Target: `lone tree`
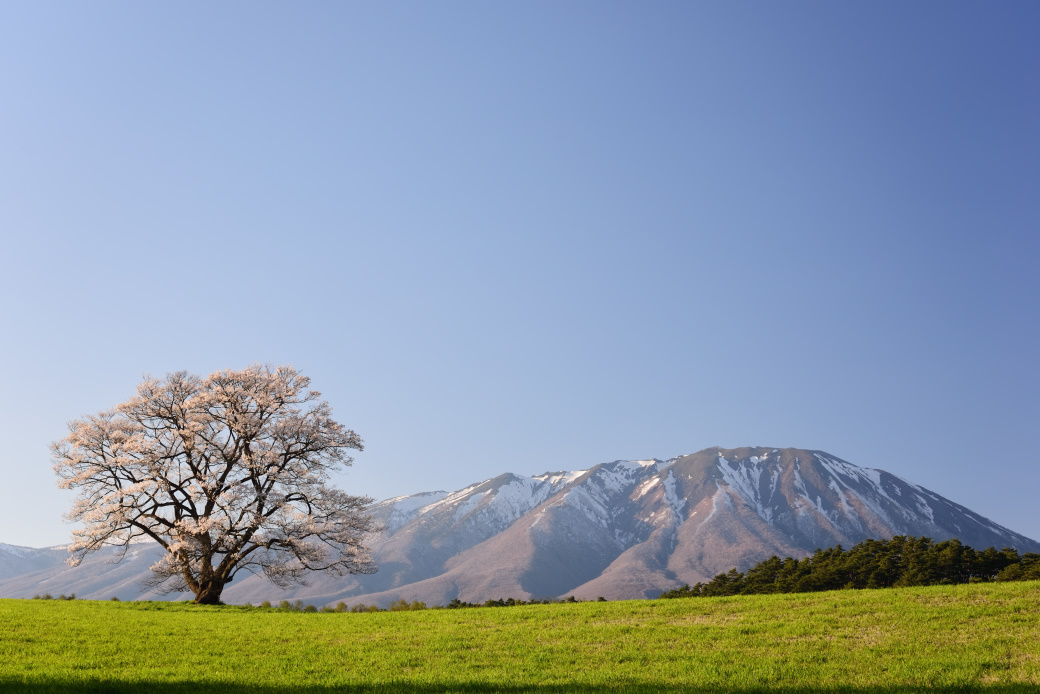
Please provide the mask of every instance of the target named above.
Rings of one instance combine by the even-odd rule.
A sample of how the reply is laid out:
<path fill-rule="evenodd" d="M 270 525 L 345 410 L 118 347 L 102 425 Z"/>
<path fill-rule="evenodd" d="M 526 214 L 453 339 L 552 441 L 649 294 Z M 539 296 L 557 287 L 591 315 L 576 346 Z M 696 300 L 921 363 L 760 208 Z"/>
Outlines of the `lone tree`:
<path fill-rule="evenodd" d="M 349 495 L 328 485 L 330 472 L 351 464 L 348 449 L 363 450 L 359 436 L 332 419 L 330 406 L 308 387 L 310 380 L 291 367 L 253 366 L 241 371 L 221 370 L 204 379 L 182 371 L 139 384 L 137 395 L 110 410 L 69 423 L 70 434 L 51 445 L 60 487 L 80 490 L 68 518 L 85 524 L 75 531 L 68 564 L 77 565 L 86 554 L 112 544 L 122 548 L 120 560 L 134 540 L 151 538 L 166 550 L 148 584 L 164 592 L 192 591 L 198 604 L 218 604 L 224 587 L 241 571 L 260 572 L 281 587 L 303 582 L 306 571 L 328 571 L 336 575 L 375 572 L 363 540 L 375 527 L 366 509 L 372 498 Z"/>

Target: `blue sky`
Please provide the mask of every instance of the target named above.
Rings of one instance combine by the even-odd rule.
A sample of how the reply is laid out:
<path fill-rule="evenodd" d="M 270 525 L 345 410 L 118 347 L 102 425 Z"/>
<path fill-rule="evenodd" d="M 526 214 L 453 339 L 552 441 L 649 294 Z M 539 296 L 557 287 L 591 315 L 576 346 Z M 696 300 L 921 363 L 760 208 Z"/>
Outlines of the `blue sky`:
<path fill-rule="evenodd" d="M 1040 538 L 1036 508 L 1040 319 L 1040 115 L 1039 7 L 1034 3 L 476 3 L 112 3 L 7 3 L 0 7 L 0 318 L 5 397 L 0 400 L 0 466 L 8 493 L 0 511 L 0 542 L 40 546 L 67 541 L 69 496 L 55 487 L 47 448 L 71 419 L 107 408 L 131 395 L 143 375 L 288 363 L 303 371 L 367 445 L 339 485 L 380 498 L 466 484 L 499 474 L 582 468 L 620 458 L 665 458 L 715 445 L 821 448 L 858 465 L 881 468 L 932 489 L 1032 538 Z"/>

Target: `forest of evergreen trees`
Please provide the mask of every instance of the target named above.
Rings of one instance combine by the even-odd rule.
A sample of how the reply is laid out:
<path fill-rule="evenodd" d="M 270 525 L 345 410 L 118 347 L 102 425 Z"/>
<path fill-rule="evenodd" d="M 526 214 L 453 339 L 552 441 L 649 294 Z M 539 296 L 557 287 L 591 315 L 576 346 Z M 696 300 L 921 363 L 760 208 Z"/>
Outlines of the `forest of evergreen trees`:
<path fill-rule="evenodd" d="M 926 537 L 895 536 L 890 540 L 866 540 L 847 550 L 839 545 L 829 549 L 817 549 L 812 555 L 801 560 L 788 557 L 782 560 L 775 555 L 742 573 L 735 569 L 716 576 L 707 583 L 698 583 L 692 587 L 688 585 L 663 593 L 661 598 L 698 597 L 822 591 L 827 590 L 919 586 L 995 581 L 1040 580 L 1040 554 L 1032 553 L 1020 554 L 1012 548 L 976 550 L 955 539 L 938 542 Z"/>

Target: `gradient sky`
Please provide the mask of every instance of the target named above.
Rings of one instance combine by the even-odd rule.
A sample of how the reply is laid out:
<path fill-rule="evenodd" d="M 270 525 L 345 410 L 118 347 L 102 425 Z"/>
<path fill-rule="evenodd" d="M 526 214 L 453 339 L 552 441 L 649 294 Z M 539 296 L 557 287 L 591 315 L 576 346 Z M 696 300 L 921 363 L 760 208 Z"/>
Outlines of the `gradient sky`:
<path fill-rule="evenodd" d="M 716 445 L 814 448 L 921 484 L 1031 538 L 1039 538 L 1040 323 L 1040 5 L 1035 3 L 597 2 L 168 3 L 7 2 L 0 5 L 0 355 L 5 368 L 0 413 L 0 543 L 41 546 L 68 542 L 70 495 L 56 488 L 47 445 L 66 434 L 66 421 L 110 407 L 132 395 L 143 375 L 185 370 L 203 375 L 256 362 L 295 365 L 367 444 L 339 486 L 379 498 L 466 485 L 501 473 L 580 469 L 619 458 L 666 458 Z"/>

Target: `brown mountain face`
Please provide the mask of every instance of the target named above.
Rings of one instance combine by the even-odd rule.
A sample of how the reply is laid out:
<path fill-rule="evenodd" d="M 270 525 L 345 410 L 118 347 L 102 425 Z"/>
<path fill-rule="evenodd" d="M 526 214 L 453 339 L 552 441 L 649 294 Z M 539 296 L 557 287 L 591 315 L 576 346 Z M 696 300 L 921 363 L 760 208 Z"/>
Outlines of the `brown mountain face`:
<path fill-rule="evenodd" d="M 379 573 L 338 579 L 316 574 L 307 586 L 281 592 L 256 575 L 230 585 L 223 595 L 228 602 L 298 599 L 313 603 L 384 604 L 399 599 L 443 605 L 455 598 L 472 602 L 511 597 L 525 599 L 574 595 L 580 599 L 653 597 L 680 584 L 707 580 L 734 567 L 743 570 L 772 555 L 803 557 L 818 548 L 902 535 L 928 536 L 939 541 L 955 537 L 975 548 L 1012 546 L 1020 551 L 1040 551 L 1040 545 L 934 493 L 880 470 L 860 468 L 821 451 L 761 448 L 709 449 L 667 461 L 613 461 L 585 471 L 552 473 L 531 477 L 505 474 L 453 493 L 434 492 L 386 500 L 371 508 L 385 530 L 370 542 Z M 63 566 L 41 569 L 0 580 L 0 596 L 25 597 L 37 592 L 45 579 L 50 593 L 75 591 L 82 597 L 136 597 L 141 592 L 127 576 L 144 576 L 153 554 L 142 550 L 141 566 L 121 564 L 118 572 L 99 555 L 73 570 Z M 118 586 L 105 583 L 104 575 L 119 579 Z"/>

